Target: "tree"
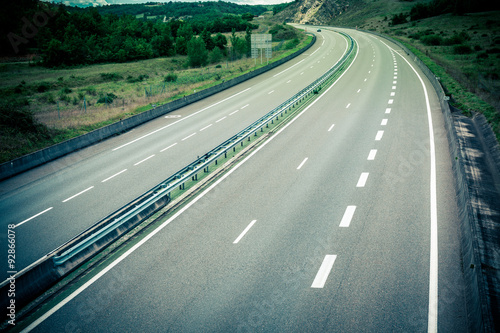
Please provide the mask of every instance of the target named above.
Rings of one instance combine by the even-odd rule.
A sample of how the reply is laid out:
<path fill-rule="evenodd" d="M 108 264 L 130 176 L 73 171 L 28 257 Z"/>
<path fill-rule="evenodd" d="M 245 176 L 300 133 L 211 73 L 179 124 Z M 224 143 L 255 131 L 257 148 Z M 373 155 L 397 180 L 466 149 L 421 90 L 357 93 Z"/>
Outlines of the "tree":
<path fill-rule="evenodd" d="M 210 63 L 217 63 L 221 61 L 223 57 L 223 54 L 220 48 L 216 47 L 210 52 L 209 57 Z"/>
<path fill-rule="evenodd" d="M 205 28 L 201 34 L 200 36 L 204 42 L 207 50 L 210 51 L 214 50 L 215 44 L 211 37 L 211 33 Z"/>
<path fill-rule="evenodd" d="M 187 44 L 188 62 L 191 67 L 195 67 L 206 66 L 208 61 L 208 52 L 205 46 L 204 41 L 200 38 L 192 38 Z"/>
<path fill-rule="evenodd" d="M 218 32 L 213 40 L 215 45 L 216 46 L 224 53 L 226 52 L 226 48 L 228 41 L 227 43 L 227 38 L 219 32 L 219 34 Z"/>
<path fill-rule="evenodd" d="M 175 43 L 175 49 L 177 54 L 182 55 L 186 55 L 187 53 L 187 46 L 188 42 L 186 40 L 183 36 L 180 36 L 176 38 Z"/>

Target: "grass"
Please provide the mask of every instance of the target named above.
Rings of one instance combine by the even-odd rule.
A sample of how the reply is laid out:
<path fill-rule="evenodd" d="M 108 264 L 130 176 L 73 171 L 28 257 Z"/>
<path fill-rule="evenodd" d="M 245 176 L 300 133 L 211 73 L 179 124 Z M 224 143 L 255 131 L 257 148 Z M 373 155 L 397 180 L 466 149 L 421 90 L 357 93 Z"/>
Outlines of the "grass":
<path fill-rule="evenodd" d="M 153 104 L 160 105 L 239 76 L 265 65 L 246 57 L 233 61 L 226 61 L 203 68 L 186 68 L 187 57 L 177 56 L 166 58 L 159 58 L 120 64 L 104 64 L 65 69 L 49 69 L 41 67 L 34 67 L 27 63 L 0 64 L 0 98 L 13 102 L 3 107 L 0 116 L 8 116 L 14 108 L 21 109 L 32 114 L 38 123 L 44 125 L 34 132 L 20 132 L 0 124 L 0 164 L 29 153 L 77 136 L 145 111 L 151 109 Z M 284 43 L 274 43 L 274 45 L 282 45 L 281 49 L 273 52 L 272 62 L 285 57 L 308 44 L 312 38 L 302 35 L 299 45 L 293 49 L 287 50 Z M 269 24 L 262 24 L 264 31 Z M 20 100 L 26 101 L 21 105 Z"/>

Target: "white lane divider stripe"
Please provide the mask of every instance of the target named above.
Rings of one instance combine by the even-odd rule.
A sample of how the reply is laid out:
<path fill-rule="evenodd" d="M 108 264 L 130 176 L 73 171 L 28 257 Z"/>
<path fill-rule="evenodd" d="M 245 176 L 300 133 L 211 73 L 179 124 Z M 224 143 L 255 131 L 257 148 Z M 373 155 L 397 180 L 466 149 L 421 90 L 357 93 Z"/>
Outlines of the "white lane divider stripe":
<path fill-rule="evenodd" d="M 354 60 L 335 82 L 334 82 L 316 99 L 289 122 L 261 145 L 259 146 L 238 164 L 217 180 L 205 190 L 159 226 L 124 253 L 103 269 L 88 281 L 51 308 L 28 326 L 22 332 L 29 332 L 35 328 L 73 299 L 111 270 L 136 250 L 162 230 L 183 213 L 214 188 L 228 177 L 263 148 L 284 131 L 306 112 L 318 101 L 333 88 L 336 84 L 348 71 L 357 58 L 358 52 L 356 52 Z"/>
<path fill-rule="evenodd" d="M 207 129 L 213 125 L 214 124 L 210 124 L 204 127 L 199 130 L 200 132 L 205 130 L 206 129 Z"/>
<path fill-rule="evenodd" d="M 125 169 L 101 181 L 103 183 L 123 173 L 127 171 L 127 169 Z"/>
<path fill-rule="evenodd" d="M 326 255 L 321 265 L 311 286 L 311 288 L 323 288 L 330 273 L 332 269 L 337 256 L 335 255 Z"/>
<path fill-rule="evenodd" d="M 393 104 L 394 100 L 392 99 L 391 98 L 388 102 L 388 104 Z"/>
<path fill-rule="evenodd" d="M 29 218 L 15 225 L 15 229 L 16 228 L 21 225 L 41 215 L 51 210 L 52 209 L 54 208 L 52 207 L 48 207 L 50 208 L 46 209 L 43 211 L 37 214 L 36 214 Z"/>
<path fill-rule="evenodd" d="M 251 89 L 252 88 L 248 88 L 224 99 L 218 102 L 204 108 L 179 120 L 160 128 L 144 135 L 140 137 L 122 145 L 113 149 L 112 151 L 115 151 L 129 145 L 149 136 L 165 129 L 180 122 L 185 120 L 202 112 L 217 105 L 222 103 L 247 91 Z"/>
<path fill-rule="evenodd" d="M 297 168 L 297 170 L 301 169 L 304 164 L 305 164 L 308 159 L 307 156 L 300 164 Z"/>
<path fill-rule="evenodd" d="M 377 152 L 377 149 L 372 149 L 369 154 L 367 160 L 374 160 L 376 156 Z"/>
<path fill-rule="evenodd" d="M 232 112 L 228 115 L 230 116 L 235 114 L 240 111 L 238 110 L 236 110 Z"/>
<path fill-rule="evenodd" d="M 352 103 L 348 103 L 346 107 L 347 108 L 349 108 L 351 104 Z"/>
<path fill-rule="evenodd" d="M 380 141 L 382 139 L 384 132 L 385 131 L 381 130 L 377 132 L 375 140 L 378 141 Z"/>
<path fill-rule="evenodd" d="M 275 77 L 287 71 L 303 62 L 306 59 L 302 59 L 302 60 L 293 65 L 282 71 L 272 76 Z"/>
<path fill-rule="evenodd" d="M 334 128 L 335 124 L 332 124 L 328 130 L 329 133 L 333 128 Z"/>
<path fill-rule="evenodd" d="M 236 239 L 237 240 L 233 241 L 233 244 L 237 244 L 244 236 L 250 229 L 255 223 L 258 220 L 254 220 L 250 222 L 250 223 Z"/>
<path fill-rule="evenodd" d="M 368 172 L 363 172 L 365 173 L 361 173 L 360 177 L 356 186 L 357 187 L 364 187 L 366 184 L 369 174 Z"/>
<path fill-rule="evenodd" d="M 381 126 L 383 126 L 387 125 L 388 121 L 388 119 L 382 119 L 381 124 Z"/>
<path fill-rule="evenodd" d="M 154 154 L 134 164 L 134 166 L 136 166 L 154 157 L 156 155 Z"/>
<path fill-rule="evenodd" d="M 391 108 L 386 108 L 386 109 L 385 113 L 388 114 L 391 112 Z"/>
<path fill-rule="evenodd" d="M 67 202 L 80 195 L 94 188 L 94 186 L 92 186 L 88 188 L 68 198 L 62 201 L 63 203 Z"/>
<path fill-rule="evenodd" d="M 339 227 L 349 227 L 355 211 L 356 210 L 356 206 L 352 205 L 349 206 L 348 205 L 340 223 Z"/>
<path fill-rule="evenodd" d="M 166 150 L 171 148 L 176 145 L 177 145 L 177 143 L 173 143 L 175 144 L 172 144 L 169 146 L 161 150 L 160 152 L 164 152 Z"/>
<path fill-rule="evenodd" d="M 267 93 L 270 94 L 274 93 L 275 90 L 273 90 L 269 92 Z"/>
<path fill-rule="evenodd" d="M 247 104 L 243 106 L 239 109 L 243 109 L 249 106 L 249 104 Z"/>
<path fill-rule="evenodd" d="M 184 141 L 190 138 L 195 135 L 196 135 L 196 132 L 195 132 L 191 134 L 181 140 L 182 141 Z"/>
<path fill-rule="evenodd" d="M 217 123 L 227 118 L 227 116 L 225 116 L 221 118 L 216 121 L 216 123 Z"/>

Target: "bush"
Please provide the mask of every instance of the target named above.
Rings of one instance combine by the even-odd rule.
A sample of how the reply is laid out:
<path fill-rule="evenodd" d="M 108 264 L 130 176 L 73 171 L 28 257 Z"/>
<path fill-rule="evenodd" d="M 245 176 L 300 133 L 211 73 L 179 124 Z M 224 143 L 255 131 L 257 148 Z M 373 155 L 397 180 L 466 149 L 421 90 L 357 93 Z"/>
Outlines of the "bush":
<path fill-rule="evenodd" d="M 164 78 L 164 82 L 176 82 L 178 78 L 178 76 L 177 75 L 173 73 L 171 73 L 167 74 Z"/>
<path fill-rule="evenodd" d="M 453 51 L 454 54 L 464 55 L 465 54 L 471 54 L 473 51 L 470 46 L 462 44 L 463 45 L 458 45 L 454 46 Z"/>
<path fill-rule="evenodd" d="M 443 41 L 442 37 L 441 37 L 437 35 L 426 35 L 428 36 L 423 36 L 421 39 L 422 43 L 429 46 L 437 46 L 441 45 Z"/>
<path fill-rule="evenodd" d="M 289 41 L 285 43 L 285 50 L 289 50 L 295 48 L 299 43 L 299 39 L 297 38 L 294 39 Z"/>
<path fill-rule="evenodd" d="M 116 73 L 101 73 L 100 75 L 102 80 L 105 81 L 116 81 L 123 78 L 120 74 Z"/>
<path fill-rule="evenodd" d="M 112 93 L 107 94 L 101 95 L 100 94 L 99 100 L 98 98 L 97 103 L 100 103 L 105 104 L 103 103 L 109 104 L 113 103 L 114 99 L 118 98 L 116 97 L 119 97 Z"/>
<path fill-rule="evenodd" d="M 42 93 L 48 91 L 50 88 L 50 84 L 46 82 L 41 82 L 37 87 L 37 92 Z"/>

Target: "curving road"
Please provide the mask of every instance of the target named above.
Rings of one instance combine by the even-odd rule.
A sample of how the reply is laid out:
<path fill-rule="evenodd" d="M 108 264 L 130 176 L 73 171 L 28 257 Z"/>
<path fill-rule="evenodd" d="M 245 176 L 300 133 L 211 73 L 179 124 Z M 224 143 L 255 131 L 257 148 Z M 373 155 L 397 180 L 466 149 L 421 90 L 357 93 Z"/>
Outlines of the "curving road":
<path fill-rule="evenodd" d="M 165 221 L 161 228 L 123 254 L 91 280 L 62 301 L 31 327 L 36 332 L 119 332 L 123 331 L 166 332 L 357 332 L 361 331 L 462 332 L 466 330 L 464 288 L 461 274 L 457 211 L 447 140 L 436 95 L 423 75 L 395 45 L 368 34 L 352 30 L 346 30 L 358 43 L 359 51 L 352 65 L 339 80 L 296 118 L 183 209 L 182 213 Z M 324 47 L 314 55 L 335 61 L 337 56 Z M 321 34 L 327 42 L 337 40 L 337 33 L 324 29 Z M 290 80 L 300 80 L 301 69 L 295 68 L 290 74 Z M 336 48 L 343 48 L 339 39 Z"/>
<path fill-rule="evenodd" d="M 15 269 L 20 270 L 70 239 L 112 212 L 126 204 L 208 151 L 246 127 L 316 79 L 340 59 L 348 46 L 345 38 L 337 34 L 318 35 L 317 43 L 304 54 L 270 72 L 141 126 L 127 133 L 75 153 L 0 183 L 1 238 L 6 241 L 7 224 L 16 224 L 17 261 Z"/>

